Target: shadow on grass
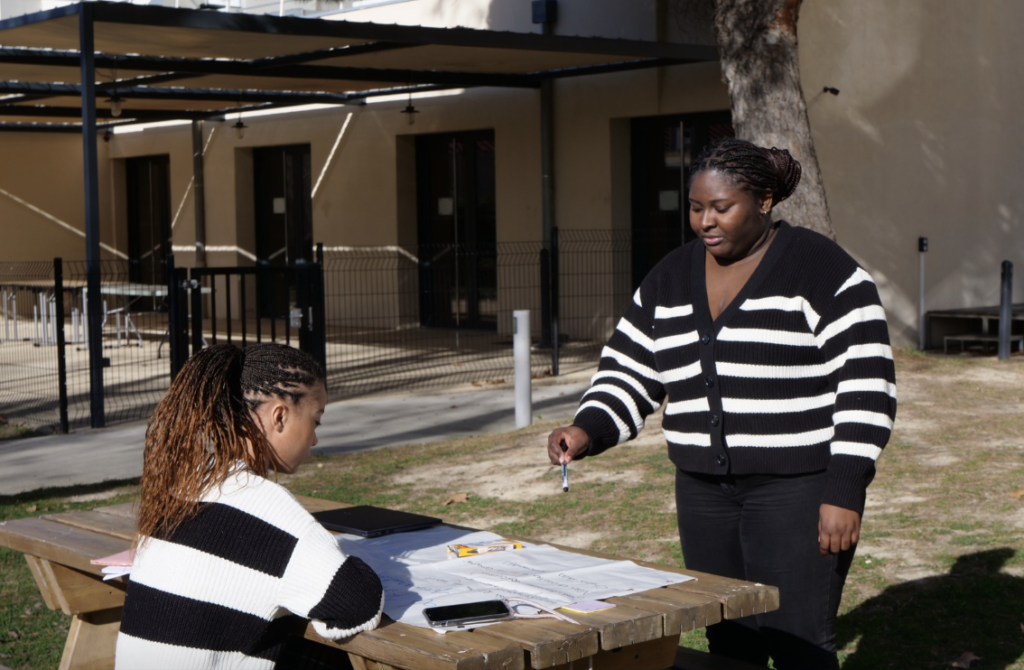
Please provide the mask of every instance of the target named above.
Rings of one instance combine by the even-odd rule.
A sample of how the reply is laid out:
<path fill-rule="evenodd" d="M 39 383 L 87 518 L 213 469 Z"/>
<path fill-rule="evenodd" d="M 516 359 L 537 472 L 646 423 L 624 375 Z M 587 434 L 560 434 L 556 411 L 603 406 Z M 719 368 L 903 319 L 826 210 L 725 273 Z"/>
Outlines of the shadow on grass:
<path fill-rule="evenodd" d="M 1024 654 L 1024 578 L 998 572 L 1002 566 L 1016 554 L 1014 549 L 1003 547 L 959 557 L 948 574 L 908 582 L 891 587 L 840 618 L 837 623 L 838 645 L 841 650 L 859 637 L 856 648 L 843 663 L 843 670 L 854 670 L 951 668 L 952 662 L 968 651 L 982 658 L 969 666 L 978 670 L 1003 670 L 1022 666 L 1015 664 Z"/>
<path fill-rule="evenodd" d="M 139 485 L 139 478 L 129 478 L 131 479 L 110 480 L 94 484 L 78 485 L 62 487 L 48 487 L 11 495 L 0 496 L 0 507 L 14 505 L 21 505 L 56 499 L 65 499 L 73 497 L 101 493 L 121 488 Z"/>

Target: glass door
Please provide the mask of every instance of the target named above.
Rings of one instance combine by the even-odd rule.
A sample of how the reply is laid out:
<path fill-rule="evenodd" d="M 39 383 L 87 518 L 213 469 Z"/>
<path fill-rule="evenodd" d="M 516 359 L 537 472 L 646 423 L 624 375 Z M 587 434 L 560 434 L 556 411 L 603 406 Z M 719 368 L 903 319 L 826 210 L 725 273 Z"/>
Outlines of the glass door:
<path fill-rule="evenodd" d="M 171 252 L 171 221 L 169 186 L 169 155 L 160 155 L 130 158 L 126 160 L 127 214 L 129 258 L 129 281 L 152 285 L 166 286 L 165 259 Z"/>
<path fill-rule="evenodd" d="M 428 326 L 486 329 L 497 329 L 497 279 L 494 132 L 488 130 L 444 135 L 425 135 L 417 138 L 418 233 L 420 246 L 421 322 Z"/>
<path fill-rule="evenodd" d="M 305 144 L 255 148 L 253 155 L 257 263 L 273 266 L 290 266 L 311 261 L 313 255 L 310 145 Z M 295 287 L 278 281 L 263 280 L 257 290 L 261 313 L 267 316 L 284 316 L 294 301 Z"/>
<path fill-rule="evenodd" d="M 689 225 L 687 187 L 692 163 L 707 144 L 721 138 L 734 136 L 730 112 L 712 112 L 632 119 L 631 135 L 633 286 L 637 288 L 648 272 L 670 251 L 694 238 Z"/>

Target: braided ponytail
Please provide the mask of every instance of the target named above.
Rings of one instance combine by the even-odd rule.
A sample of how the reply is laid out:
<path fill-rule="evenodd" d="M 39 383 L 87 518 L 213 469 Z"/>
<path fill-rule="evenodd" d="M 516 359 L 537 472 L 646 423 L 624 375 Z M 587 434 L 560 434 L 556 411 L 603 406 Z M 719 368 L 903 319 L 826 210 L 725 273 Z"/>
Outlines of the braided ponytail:
<path fill-rule="evenodd" d="M 706 171 L 717 171 L 729 176 L 741 187 L 759 196 L 771 192 L 773 207 L 791 196 L 799 183 L 802 172 L 801 164 L 785 149 L 759 147 L 747 141 L 734 138 L 725 138 L 706 146 L 693 165 L 690 182 L 698 173 Z"/>
<path fill-rule="evenodd" d="M 197 352 L 186 362 L 149 420 L 145 441 L 143 474 L 141 479 L 136 541 L 141 537 L 165 537 L 198 511 L 199 501 L 207 492 L 224 482 L 240 461 L 254 474 L 265 477 L 274 462 L 273 452 L 263 430 L 253 418 L 252 412 L 271 395 L 297 402 L 317 383 L 325 383 L 325 374 L 320 365 L 307 354 L 291 347 L 275 343 L 260 343 L 242 350 L 231 344 L 214 345 Z"/>

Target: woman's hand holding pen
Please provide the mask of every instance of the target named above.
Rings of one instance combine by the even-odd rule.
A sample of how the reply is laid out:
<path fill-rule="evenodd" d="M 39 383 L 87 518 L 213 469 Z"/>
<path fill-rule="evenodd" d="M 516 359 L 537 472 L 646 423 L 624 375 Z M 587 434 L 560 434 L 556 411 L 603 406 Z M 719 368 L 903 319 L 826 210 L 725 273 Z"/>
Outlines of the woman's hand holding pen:
<path fill-rule="evenodd" d="M 574 426 L 556 428 L 548 437 L 547 449 L 550 461 L 554 465 L 561 465 L 563 462 L 567 464 L 586 452 L 589 448 L 590 440 L 588 435 L 581 428 Z"/>

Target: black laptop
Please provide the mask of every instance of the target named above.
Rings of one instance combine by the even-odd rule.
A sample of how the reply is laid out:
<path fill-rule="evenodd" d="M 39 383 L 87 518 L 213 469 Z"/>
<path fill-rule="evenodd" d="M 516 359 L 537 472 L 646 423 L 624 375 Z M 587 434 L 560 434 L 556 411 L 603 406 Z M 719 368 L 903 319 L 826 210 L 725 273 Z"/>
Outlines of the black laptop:
<path fill-rule="evenodd" d="M 327 529 L 369 538 L 400 532 L 420 530 L 440 524 L 441 519 L 413 513 L 364 505 L 316 512 L 312 515 Z"/>

